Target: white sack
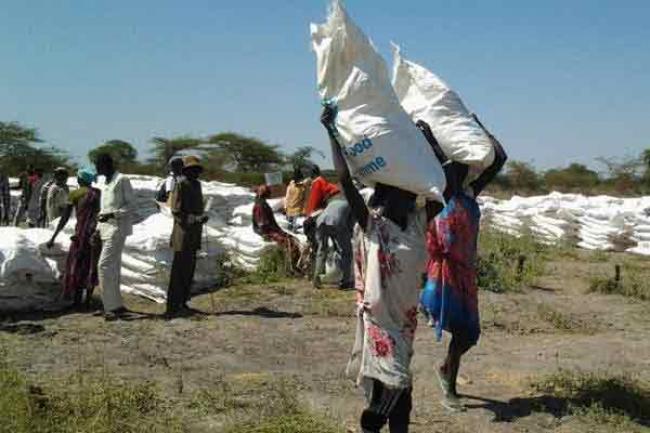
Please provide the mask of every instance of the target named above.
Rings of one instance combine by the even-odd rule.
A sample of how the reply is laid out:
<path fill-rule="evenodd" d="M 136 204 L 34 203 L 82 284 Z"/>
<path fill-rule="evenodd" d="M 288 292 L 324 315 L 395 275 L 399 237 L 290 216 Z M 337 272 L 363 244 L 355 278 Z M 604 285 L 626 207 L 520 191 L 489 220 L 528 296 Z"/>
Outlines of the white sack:
<path fill-rule="evenodd" d="M 402 106 L 411 117 L 414 123 L 421 120 L 428 124 L 433 134 L 448 158 L 452 160 L 482 169 L 489 167 L 493 163 L 495 156 L 494 148 L 489 137 L 472 117 L 457 93 L 452 90 L 436 75 L 420 65 L 406 60 L 401 56 L 399 47 L 394 46 L 394 65 L 393 86 Z"/>
<path fill-rule="evenodd" d="M 441 166 L 429 144 L 403 109 L 392 87 L 384 60 L 377 52 L 369 40 L 350 18 L 340 3 L 334 0 L 327 22 L 321 25 L 311 24 L 312 45 L 317 57 L 318 86 L 321 98 L 326 101 L 333 101 L 339 109 L 336 123 L 345 155 L 353 175 L 369 186 L 380 183 L 396 186 L 432 199 L 441 200 L 441 193 L 445 187 L 445 179 Z"/>

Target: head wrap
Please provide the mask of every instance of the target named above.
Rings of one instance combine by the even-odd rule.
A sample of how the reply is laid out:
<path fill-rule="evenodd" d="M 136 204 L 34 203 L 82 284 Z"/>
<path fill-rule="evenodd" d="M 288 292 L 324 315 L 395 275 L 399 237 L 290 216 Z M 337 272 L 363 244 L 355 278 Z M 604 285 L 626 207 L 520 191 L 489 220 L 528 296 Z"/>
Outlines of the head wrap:
<path fill-rule="evenodd" d="M 97 177 L 97 175 L 94 169 L 87 167 L 86 168 L 82 168 L 78 170 L 77 175 L 78 178 L 82 180 L 86 183 L 91 184 L 95 182 Z"/>

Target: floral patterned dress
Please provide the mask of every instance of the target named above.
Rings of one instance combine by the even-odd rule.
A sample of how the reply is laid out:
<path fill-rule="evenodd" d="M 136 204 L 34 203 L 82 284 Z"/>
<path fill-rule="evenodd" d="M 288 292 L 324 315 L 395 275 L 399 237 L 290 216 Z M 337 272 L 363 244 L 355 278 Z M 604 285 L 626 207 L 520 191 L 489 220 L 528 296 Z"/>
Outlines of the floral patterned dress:
<path fill-rule="evenodd" d="M 421 297 L 421 305 L 433 320 L 437 339 L 441 340 L 443 330 L 454 333 L 463 332 L 470 343 L 476 344 L 480 334 L 480 325 L 478 305 L 476 261 L 480 214 L 479 206 L 474 198 L 463 193 L 452 197 L 442 211 L 430 225 L 427 235 L 427 247 L 429 254 L 429 262 L 427 268 L 428 279 Z"/>
<path fill-rule="evenodd" d="M 355 274 L 358 297 L 358 322 L 356 339 L 348 366 L 348 374 L 356 376 L 357 383 L 365 387 L 368 393 L 374 378 L 391 388 L 402 389 L 409 388 L 412 383 L 410 364 L 413 353 L 413 343 L 417 322 L 417 312 L 422 274 L 425 270 L 427 256 L 425 246 L 426 212 L 418 211 L 411 218 L 405 231 L 386 218 L 371 212 L 367 228 L 364 232 L 357 224 L 355 231 Z"/>

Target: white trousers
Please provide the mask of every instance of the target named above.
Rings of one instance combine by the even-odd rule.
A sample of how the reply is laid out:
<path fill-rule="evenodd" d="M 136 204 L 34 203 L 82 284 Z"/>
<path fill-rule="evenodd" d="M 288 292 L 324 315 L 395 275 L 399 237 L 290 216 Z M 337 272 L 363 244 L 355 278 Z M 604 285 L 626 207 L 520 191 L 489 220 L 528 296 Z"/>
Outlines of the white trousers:
<path fill-rule="evenodd" d="M 102 249 L 98 265 L 98 271 L 99 285 L 102 290 L 102 299 L 105 312 L 111 312 L 123 307 L 123 302 L 120 290 L 121 269 L 122 261 L 122 253 L 125 243 L 126 238 L 120 230 L 116 230 L 106 239 L 102 239 Z"/>

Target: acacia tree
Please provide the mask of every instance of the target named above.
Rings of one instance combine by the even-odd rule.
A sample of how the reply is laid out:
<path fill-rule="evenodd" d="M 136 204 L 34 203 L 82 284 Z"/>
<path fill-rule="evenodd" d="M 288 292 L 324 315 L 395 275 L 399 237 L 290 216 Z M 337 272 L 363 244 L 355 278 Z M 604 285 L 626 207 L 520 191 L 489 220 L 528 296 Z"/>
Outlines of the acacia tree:
<path fill-rule="evenodd" d="M 181 136 L 173 138 L 155 137 L 151 139 L 153 157 L 148 161 L 162 168 L 165 168 L 172 157 L 180 151 L 190 148 L 196 147 L 201 144 L 202 140 L 188 136 Z"/>
<path fill-rule="evenodd" d="M 52 170 L 55 166 L 71 166 L 67 154 L 52 146 L 41 146 L 42 141 L 36 129 L 27 127 L 15 122 L 0 122 L 0 170 L 4 173 L 10 175 L 16 175 L 23 170 L 29 165 L 36 166 L 46 171 Z"/>
<path fill-rule="evenodd" d="M 121 167 L 131 165 L 136 163 L 138 153 L 134 146 L 126 141 L 114 139 L 115 140 L 110 140 L 92 150 L 88 154 L 88 159 L 92 162 L 96 161 L 97 156 L 103 153 L 107 153 L 111 155 L 114 161 Z"/>
<path fill-rule="evenodd" d="M 241 135 L 234 133 L 222 133 L 208 137 L 208 142 L 217 146 L 235 167 L 236 171 L 243 172 L 262 172 L 271 168 L 272 166 L 284 163 L 284 157 L 276 145 L 270 145 L 258 139 Z"/>
<path fill-rule="evenodd" d="M 321 158 L 325 158 L 324 153 L 317 149 L 311 146 L 302 146 L 297 149 L 286 157 L 286 162 L 294 167 L 301 167 L 315 164 L 314 163 L 311 157 L 315 154 L 321 157 Z"/>

